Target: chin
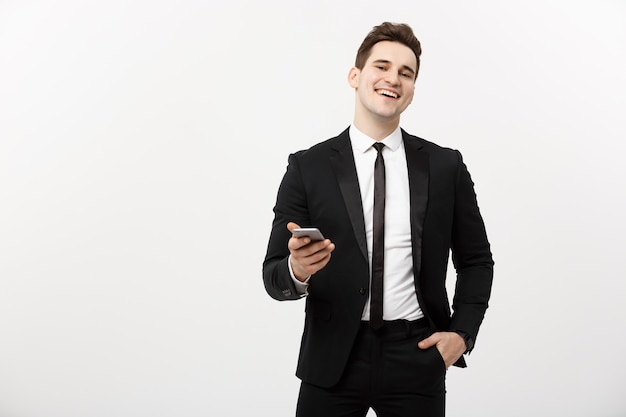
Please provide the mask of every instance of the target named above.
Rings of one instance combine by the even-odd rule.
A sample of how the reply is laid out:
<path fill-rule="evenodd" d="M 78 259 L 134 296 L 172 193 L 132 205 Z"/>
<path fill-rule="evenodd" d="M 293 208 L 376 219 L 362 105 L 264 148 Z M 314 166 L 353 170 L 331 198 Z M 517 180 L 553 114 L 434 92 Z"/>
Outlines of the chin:
<path fill-rule="evenodd" d="M 382 121 L 391 121 L 395 120 L 399 118 L 399 114 L 396 112 L 379 112 L 375 114 L 378 119 Z"/>

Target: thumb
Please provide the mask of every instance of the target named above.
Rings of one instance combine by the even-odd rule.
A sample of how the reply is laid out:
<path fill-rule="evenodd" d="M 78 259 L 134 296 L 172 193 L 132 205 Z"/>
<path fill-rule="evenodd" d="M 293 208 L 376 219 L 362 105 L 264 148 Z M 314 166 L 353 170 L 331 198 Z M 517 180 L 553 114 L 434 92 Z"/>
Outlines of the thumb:
<path fill-rule="evenodd" d="M 297 224 L 293 222 L 288 222 L 287 227 L 287 229 L 291 232 L 295 229 L 299 228 L 301 227 Z"/>
<path fill-rule="evenodd" d="M 439 338 L 436 333 L 428 337 L 428 338 L 424 339 L 418 343 L 418 347 L 421 349 L 427 349 L 435 345 L 436 345 L 439 340 Z"/>

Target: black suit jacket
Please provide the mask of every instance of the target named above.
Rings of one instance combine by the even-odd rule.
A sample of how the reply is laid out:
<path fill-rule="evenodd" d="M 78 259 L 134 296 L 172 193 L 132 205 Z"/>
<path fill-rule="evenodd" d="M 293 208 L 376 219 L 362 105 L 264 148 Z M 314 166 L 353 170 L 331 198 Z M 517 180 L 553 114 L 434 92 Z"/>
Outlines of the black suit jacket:
<path fill-rule="evenodd" d="M 263 269 L 264 284 L 269 295 L 278 300 L 291 300 L 299 298 L 288 270 L 288 241 L 291 235 L 285 225 L 292 220 L 302 226 L 316 226 L 337 245 L 328 265 L 311 278 L 306 299 L 305 323 L 296 375 L 304 381 L 324 387 L 330 387 L 337 383 L 344 369 L 358 330 L 369 289 L 369 265 L 361 197 L 349 134 L 347 129 L 340 135 L 300 152 L 290 155 L 287 170 L 280 186 L 274 211 L 275 215 Z M 441 147 L 402 131 L 408 165 L 414 281 L 418 300 L 432 331 L 460 330 L 470 335 L 474 341 L 488 305 L 493 273 L 493 261 L 482 218 L 479 212 L 472 181 L 459 152 Z M 457 273 L 456 288 L 451 311 L 445 284 L 446 272 L 450 250 Z M 466 366 L 462 357 L 456 365 Z"/>

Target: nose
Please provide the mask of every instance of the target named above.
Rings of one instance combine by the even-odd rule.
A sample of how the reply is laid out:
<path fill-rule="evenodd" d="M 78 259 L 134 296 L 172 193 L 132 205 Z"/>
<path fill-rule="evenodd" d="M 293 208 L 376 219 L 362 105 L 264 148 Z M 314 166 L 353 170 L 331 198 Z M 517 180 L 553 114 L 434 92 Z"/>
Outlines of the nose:
<path fill-rule="evenodd" d="M 386 81 L 392 85 L 399 85 L 399 75 L 397 71 L 391 70 L 386 72 L 385 77 Z"/>

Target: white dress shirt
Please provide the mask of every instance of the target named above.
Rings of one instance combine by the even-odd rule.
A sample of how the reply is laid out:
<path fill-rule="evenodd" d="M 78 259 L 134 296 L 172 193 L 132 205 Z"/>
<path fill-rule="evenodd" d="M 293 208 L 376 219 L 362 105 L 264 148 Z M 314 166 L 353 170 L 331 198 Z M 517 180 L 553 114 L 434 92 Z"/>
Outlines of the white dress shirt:
<path fill-rule="evenodd" d="M 381 141 L 385 146 L 382 151 L 385 164 L 386 185 L 385 210 L 385 234 L 383 308 L 383 320 L 403 319 L 414 320 L 424 317 L 416 296 L 413 273 L 410 215 L 410 198 L 406 155 L 400 126 L 395 131 Z M 377 152 L 372 145 L 377 142 L 352 125 L 349 132 L 362 200 L 371 277 L 373 221 L 374 166 Z M 307 295 L 308 280 L 300 283 L 295 277 L 289 261 L 289 269 L 298 291 L 303 296 Z M 370 309 L 369 296 L 362 315 L 362 320 L 369 320 Z"/>
<path fill-rule="evenodd" d="M 381 141 L 385 146 L 382 151 L 385 164 L 385 233 L 383 305 L 383 320 L 407 319 L 414 320 L 424 317 L 416 296 L 413 273 L 410 215 L 410 198 L 407 163 L 401 130 L 399 126 L 395 131 Z M 369 262 L 371 267 L 372 256 L 374 175 L 374 166 L 377 152 L 372 145 L 377 142 L 361 132 L 352 125 L 349 130 L 363 206 Z M 361 319 L 369 320 L 370 308 L 368 300 Z"/>

